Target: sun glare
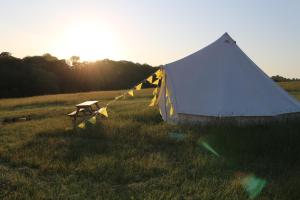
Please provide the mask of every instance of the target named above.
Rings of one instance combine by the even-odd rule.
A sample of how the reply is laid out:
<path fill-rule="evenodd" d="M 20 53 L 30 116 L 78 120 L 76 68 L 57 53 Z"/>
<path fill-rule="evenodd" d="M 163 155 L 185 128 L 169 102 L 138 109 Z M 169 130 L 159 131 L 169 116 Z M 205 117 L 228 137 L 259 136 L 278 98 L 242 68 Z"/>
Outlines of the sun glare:
<path fill-rule="evenodd" d="M 59 40 L 58 44 L 55 45 L 55 51 L 57 55 L 61 57 L 68 58 L 73 55 L 81 56 L 80 57 L 82 61 L 94 61 L 94 60 L 107 58 L 114 59 L 118 59 L 119 53 L 116 44 L 116 37 L 114 37 L 113 32 L 106 27 L 91 23 L 77 23 L 66 28 Z"/>

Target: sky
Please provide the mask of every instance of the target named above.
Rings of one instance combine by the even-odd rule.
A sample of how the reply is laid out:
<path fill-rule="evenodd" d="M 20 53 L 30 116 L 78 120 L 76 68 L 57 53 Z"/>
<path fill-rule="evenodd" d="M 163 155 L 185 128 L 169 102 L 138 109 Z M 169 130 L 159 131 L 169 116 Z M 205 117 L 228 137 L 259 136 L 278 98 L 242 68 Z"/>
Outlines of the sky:
<path fill-rule="evenodd" d="M 170 63 L 201 49 L 216 40 L 227 31 L 246 54 L 264 71 L 269 75 L 281 75 L 287 77 L 300 77 L 300 1 L 296 0 L 180 0 L 34 0 L 0 0 L 0 51 L 6 51 L 11 52 L 13 56 L 22 57 L 49 53 L 60 58 L 68 58 L 74 55 L 80 56 L 81 60 L 93 61 L 99 59 L 127 60 L 156 66 Z"/>

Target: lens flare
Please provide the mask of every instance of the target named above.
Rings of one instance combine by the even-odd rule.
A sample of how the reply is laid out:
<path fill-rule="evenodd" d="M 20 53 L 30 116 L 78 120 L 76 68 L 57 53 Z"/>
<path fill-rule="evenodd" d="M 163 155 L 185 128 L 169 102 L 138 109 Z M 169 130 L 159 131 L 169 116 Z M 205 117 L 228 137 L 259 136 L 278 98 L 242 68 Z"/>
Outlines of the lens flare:
<path fill-rule="evenodd" d="M 198 143 L 200 145 L 208 151 L 218 157 L 220 156 L 220 154 L 210 146 L 207 142 L 199 140 Z"/>
<path fill-rule="evenodd" d="M 241 182 L 242 185 L 245 190 L 249 196 L 250 199 L 253 199 L 259 195 L 265 186 L 267 182 L 265 179 L 262 179 L 257 177 L 253 175 L 249 175 L 249 176 L 244 177 Z"/>
<path fill-rule="evenodd" d="M 237 172 L 235 176 L 236 176 L 235 182 L 236 180 L 242 187 L 248 195 L 250 199 L 253 199 L 257 197 L 262 191 L 265 186 L 266 186 L 267 182 L 266 180 L 258 177 L 253 174 L 250 174 L 241 172 Z"/>

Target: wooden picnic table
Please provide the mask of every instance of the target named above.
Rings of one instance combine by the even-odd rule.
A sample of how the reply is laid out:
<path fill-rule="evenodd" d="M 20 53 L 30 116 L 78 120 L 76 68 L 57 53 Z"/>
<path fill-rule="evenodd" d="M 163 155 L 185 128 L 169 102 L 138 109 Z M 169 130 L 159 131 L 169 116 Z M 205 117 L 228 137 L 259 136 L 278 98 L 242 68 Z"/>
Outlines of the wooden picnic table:
<path fill-rule="evenodd" d="M 97 110 L 94 110 L 93 107 L 94 105 L 98 111 L 100 108 L 98 104 L 98 101 L 86 101 L 76 105 L 76 110 L 71 113 L 67 114 L 71 117 L 74 117 L 74 121 L 76 121 L 77 116 L 78 118 L 79 113 L 83 111 L 83 112 L 88 113 L 91 115 Z"/>

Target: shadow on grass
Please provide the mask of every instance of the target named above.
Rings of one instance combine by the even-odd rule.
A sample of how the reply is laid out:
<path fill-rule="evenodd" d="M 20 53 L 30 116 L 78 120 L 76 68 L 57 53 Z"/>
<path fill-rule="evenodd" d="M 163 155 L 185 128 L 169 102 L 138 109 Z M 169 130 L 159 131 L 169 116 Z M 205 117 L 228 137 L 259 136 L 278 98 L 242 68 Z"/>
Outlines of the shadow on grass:
<path fill-rule="evenodd" d="M 295 157 L 296 153 L 300 151 L 300 145 L 297 144 L 300 138 L 300 123 L 294 122 L 288 123 L 281 123 L 265 125 L 245 127 L 226 126 L 214 127 L 208 127 L 206 131 L 210 133 L 203 138 L 210 142 L 214 144 L 223 155 L 232 158 L 243 158 L 246 154 L 248 158 L 252 159 L 259 158 L 277 160 L 285 160 L 296 161 Z"/>
<path fill-rule="evenodd" d="M 202 180 L 209 179 L 215 184 L 223 184 L 228 182 L 238 173 L 254 174 L 269 181 L 282 181 L 283 173 L 292 174 L 299 166 L 299 157 L 300 147 L 298 143 L 300 139 L 300 125 L 295 122 L 244 127 L 230 126 L 170 126 L 155 119 L 150 114 L 146 121 L 138 116 L 128 119 L 103 120 L 95 125 L 87 125 L 85 129 L 57 131 L 42 133 L 38 134 L 30 141 L 16 150 L 9 152 L 6 156 L 6 163 L 13 167 L 27 166 L 38 170 L 44 175 L 58 174 L 63 176 L 71 174 L 94 183 L 104 182 L 108 183 L 122 192 L 128 191 L 130 185 L 138 188 L 142 184 L 150 184 L 153 179 L 162 179 L 155 184 L 158 190 L 182 187 L 188 180 L 191 188 Z M 183 140 L 174 140 L 168 133 L 175 132 L 181 132 L 186 135 Z M 201 145 L 203 141 L 214 150 L 210 151 Z M 151 125 L 146 124 L 149 120 Z"/>
<path fill-rule="evenodd" d="M 139 120 L 122 125 L 116 123 L 108 124 L 87 125 L 86 129 L 65 130 L 61 132 L 43 133 L 39 134 L 28 143 L 16 151 L 21 152 L 29 152 L 28 157 L 35 153 L 41 157 L 48 155 L 45 159 L 58 160 L 68 166 L 80 162 L 85 158 L 102 155 L 118 160 L 134 158 L 138 159 L 148 154 L 157 153 L 164 154 L 170 163 L 176 163 L 187 165 L 188 159 L 192 159 L 202 154 L 206 154 L 208 150 L 202 147 L 199 142 L 204 142 L 214 149 L 215 153 L 209 153 L 217 159 L 225 160 L 230 168 L 236 171 L 248 171 L 262 176 L 268 174 L 274 177 L 280 176 L 282 172 L 293 168 L 299 164 L 300 160 L 298 155 L 300 148 L 298 141 L 300 141 L 300 125 L 297 123 L 288 123 L 243 127 L 232 126 L 182 127 L 178 128 L 184 133 L 189 132 L 189 136 L 182 141 L 177 141 L 169 137 L 170 129 L 163 130 L 163 133 L 159 133 L 160 130 L 156 130 L 142 131 L 141 122 Z M 154 120 L 150 123 L 154 126 L 159 123 Z M 139 119 L 138 115 L 134 120 Z"/>
<path fill-rule="evenodd" d="M 85 129 L 78 128 L 70 130 L 41 133 L 37 135 L 30 141 L 15 150 L 8 152 L 5 156 L 1 158 L 2 162 L 12 168 L 17 168 L 26 167 L 38 170 L 45 174 L 59 174 L 63 175 L 72 174 L 89 179 L 96 182 L 106 181 L 115 185 L 146 180 L 154 176 L 158 176 L 162 175 L 164 170 L 157 167 L 147 167 L 140 163 L 139 158 L 144 157 L 139 152 L 136 145 L 138 138 L 133 135 L 138 133 L 140 124 L 136 123 L 127 124 L 125 130 L 124 126 L 117 126 L 109 124 L 104 119 L 104 124 L 101 122 L 95 125 L 87 124 Z"/>
<path fill-rule="evenodd" d="M 209 133 L 199 139 L 198 144 L 204 142 L 209 145 L 222 157 L 233 163 L 233 166 L 240 170 L 244 170 L 251 171 L 259 175 L 263 176 L 267 174 L 272 177 L 281 176 L 283 171 L 287 171 L 291 169 L 295 169 L 296 166 L 300 164 L 300 159 L 298 155 L 300 151 L 300 146 L 298 143 L 300 140 L 300 124 L 297 122 L 286 122 L 281 123 L 243 127 L 232 126 L 228 126 L 206 127 L 203 131 Z"/>

